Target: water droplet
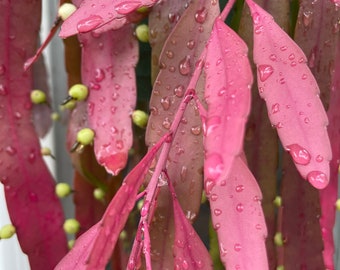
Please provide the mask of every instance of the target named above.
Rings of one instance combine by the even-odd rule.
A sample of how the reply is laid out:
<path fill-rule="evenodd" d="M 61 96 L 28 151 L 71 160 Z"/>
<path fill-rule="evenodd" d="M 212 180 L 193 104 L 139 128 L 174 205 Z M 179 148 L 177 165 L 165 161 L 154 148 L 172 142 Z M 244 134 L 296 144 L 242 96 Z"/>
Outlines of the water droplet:
<path fill-rule="evenodd" d="M 185 181 L 187 174 L 187 170 L 188 170 L 186 166 L 182 166 L 180 174 L 180 177 L 182 182 Z"/>
<path fill-rule="evenodd" d="M 191 128 L 191 132 L 193 135 L 197 135 L 201 134 L 201 126 L 194 126 L 192 127 Z"/>
<path fill-rule="evenodd" d="M 270 60 L 275 61 L 277 60 L 277 56 L 275 54 L 271 54 L 269 57 Z"/>
<path fill-rule="evenodd" d="M 199 22 L 197 23 L 203 24 L 205 22 L 207 15 L 208 12 L 206 8 L 204 6 L 202 9 L 198 10 L 195 14 L 195 18 L 196 22 Z"/>
<path fill-rule="evenodd" d="M 115 6 L 115 11 L 120 14 L 125 15 L 129 13 L 130 13 L 135 10 L 141 6 L 141 2 L 139 1 L 125 1 L 127 2 L 122 2 L 119 4 Z"/>
<path fill-rule="evenodd" d="M 169 13 L 168 15 L 168 19 L 170 23 L 173 23 L 178 21 L 179 19 L 179 15 L 173 13 Z"/>
<path fill-rule="evenodd" d="M 115 101 L 119 98 L 119 94 L 117 92 L 113 92 L 115 93 L 112 93 L 111 98 L 114 102 Z"/>
<path fill-rule="evenodd" d="M 165 129 L 170 129 L 171 125 L 171 120 L 170 119 L 166 117 L 163 122 L 162 125 Z"/>
<path fill-rule="evenodd" d="M 182 262 L 182 269 L 189 269 L 189 265 L 187 261 L 184 259 Z"/>
<path fill-rule="evenodd" d="M 309 26 L 311 22 L 313 17 L 312 18 L 313 12 L 311 11 L 304 11 L 303 14 L 303 23 L 305 27 L 308 27 Z"/>
<path fill-rule="evenodd" d="M 216 216 L 218 216 L 222 214 L 222 210 L 218 209 L 214 209 L 214 211 L 213 211 Z"/>
<path fill-rule="evenodd" d="M 170 97 L 165 97 L 160 100 L 162 101 L 160 101 L 162 106 L 164 110 L 168 110 L 170 108 L 171 102 Z"/>
<path fill-rule="evenodd" d="M 259 13 L 258 12 L 254 12 L 252 15 L 253 21 L 255 25 L 259 24 L 261 20 L 261 17 Z"/>
<path fill-rule="evenodd" d="M 241 244 L 237 243 L 234 245 L 234 250 L 237 252 L 241 251 L 242 247 Z"/>
<path fill-rule="evenodd" d="M 16 154 L 17 152 L 16 148 L 15 148 L 11 146 L 7 146 L 5 149 L 6 153 L 7 153 L 12 156 Z"/>
<path fill-rule="evenodd" d="M 280 105 L 278 103 L 274 103 L 276 104 L 273 104 L 271 110 L 272 110 L 272 114 L 278 113 L 280 110 Z"/>
<path fill-rule="evenodd" d="M 307 124 L 311 121 L 310 120 L 307 116 L 305 119 L 304 117 L 304 123 Z"/>
<path fill-rule="evenodd" d="M 241 203 L 240 203 L 236 205 L 236 208 L 237 212 L 243 212 L 244 208 L 243 204 Z"/>
<path fill-rule="evenodd" d="M 260 79 L 263 83 L 265 81 L 273 74 L 274 70 L 272 66 L 270 65 L 260 65 L 258 68 Z"/>
<path fill-rule="evenodd" d="M 178 85 L 174 90 L 174 94 L 178 97 L 183 97 L 184 93 L 185 90 L 183 85 Z"/>
<path fill-rule="evenodd" d="M 101 89 L 101 88 L 100 84 L 92 82 L 90 82 L 89 87 L 91 90 L 97 91 Z"/>
<path fill-rule="evenodd" d="M 301 77 L 302 80 L 306 80 L 307 79 L 307 75 L 305 74 L 304 73 Z"/>
<path fill-rule="evenodd" d="M 318 162 L 322 162 L 324 160 L 323 156 L 319 155 L 316 156 L 316 161 Z"/>
<path fill-rule="evenodd" d="M 214 193 L 215 194 L 211 194 L 209 198 L 211 201 L 216 201 L 218 199 L 218 195 Z"/>
<path fill-rule="evenodd" d="M 236 192 L 241 192 L 245 189 L 244 185 L 237 185 L 235 188 Z"/>
<path fill-rule="evenodd" d="M 79 33 L 85 33 L 91 31 L 101 24 L 103 23 L 103 19 L 101 16 L 97 15 L 92 15 L 88 17 L 79 21 L 77 25 L 77 29 Z"/>
<path fill-rule="evenodd" d="M 8 93 L 7 87 L 6 87 L 2 84 L 0 84 L 0 95 L 2 96 L 6 96 Z"/>
<path fill-rule="evenodd" d="M 293 159 L 295 163 L 302 165 L 306 165 L 309 164 L 311 157 L 308 151 L 299 145 L 297 144 L 291 144 L 293 145 L 288 145 L 286 148 L 287 152 L 288 150 Z"/>
<path fill-rule="evenodd" d="M 208 179 L 204 182 L 204 188 L 207 196 L 208 196 L 212 193 L 211 192 L 215 185 L 215 181 Z"/>
<path fill-rule="evenodd" d="M 140 212 L 141 216 L 144 217 L 148 214 L 150 206 L 150 202 L 148 200 L 144 201 L 144 202 Z"/>
<path fill-rule="evenodd" d="M 254 31 L 256 35 L 257 34 L 261 34 L 262 33 L 264 29 L 263 25 L 259 25 L 257 26 L 256 26 Z"/>
<path fill-rule="evenodd" d="M 191 70 L 190 57 L 189 55 L 186 56 L 180 61 L 179 66 L 179 70 L 180 74 L 185 76 L 189 74 Z"/>
<path fill-rule="evenodd" d="M 170 66 L 168 70 L 173 73 L 174 71 L 175 73 L 176 69 L 174 66 Z"/>
<path fill-rule="evenodd" d="M 290 60 L 294 60 L 295 58 L 295 54 L 293 53 L 291 53 L 288 58 Z"/>
<path fill-rule="evenodd" d="M 257 230 L 261 230 L 262 228 L 261 224 L 256 224 L 255 227 Z"/>
<path fill-rule="evenodd" d="M 214 223 L 214 228 L 216 231 L 221 227 L 220 223 L 216 223 L 215 225 Z"/>
<path fill-rule="evenodd" d="M 124 142 L 121 140 L 117 140 L 115 144 L 117 149 L 120 150 L 122 150 L 124 147 Z"/>
<path fill-rule="evenodd" d="M 191 50 L 195 47 L 195 43 L 196 44 L 194 40 L 189 40 L 186 44 L 187 48 Z"/>
<path fill-rule="evenodd" d="M 209 154 L 206 158 L 204 166 L 205 168 L 204 172 L 207 179 L 214 180 L 218 179 L 223 172 L 224 168 L 224 165 L 223 160 L 221 155 L 217 153 L 211 153 L 213 154 Z"/>
<path fill-rule="evenodd" d="M 326 175 L 323 173 L 319 171 L 311 171 L 307 176 L 308 181 L 313 185 L 311 186 L 313 186 L 318 189 L 322 189 L 326 187 L 327 186 L 329 181 Z"/>
<path fill-rule="evenodd" d="M 220 252 L 220 256 L 222 257 L 226 256 L 228 252 L 227 250 L 228 249 L 224 247 L 223 243 L 220 243 L 219 248 Z"/>
<path fill-rule="evenodd" d="M 166 52 L 166 56 L 170 59 L 172 59 L 174 57 L 174 53 L 170 50 L 167 50 Z"/>
<path fill-rule="evenodd" d="M 282 51 L 286 51 L 287 50 L 287 46 L 281 46 L 280 49 Z"/>
<path fill-rule="evenodd" d="M 32 163 L 35 161 L 36 155 L 34 149 L 32 150 L 31 151 L 28 156 L 28 160 L 31 164 Z"/>
<path fill-rule="evenodd" d="M 98 68 L 96 69 L 95 70 L 95 79 L 97 82 L 101 82 L 105 77 L 105 72 L 102 70 L 104 69 Z"/>

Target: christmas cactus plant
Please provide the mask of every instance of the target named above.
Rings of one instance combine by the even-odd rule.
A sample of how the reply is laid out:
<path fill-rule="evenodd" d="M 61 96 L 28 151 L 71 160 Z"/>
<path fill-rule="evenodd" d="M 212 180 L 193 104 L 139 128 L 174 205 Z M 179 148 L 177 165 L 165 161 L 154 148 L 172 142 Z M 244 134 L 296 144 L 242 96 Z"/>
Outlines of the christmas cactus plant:
<path fill-rule="evenodd" d="M 232 0 L 228 1 L 206 0 L 183 1 L 179 0 L 88 0 L 60 1 L 54 25 L 45 42 L 37 49 L 42 1 L 0 1 L 0 129 L 0 175 L 12 224 L 5 225 L 0 231 L 0 242 L 17 233 L 21 248 L 28 256 L 31 269 L 245 269 L 330 269 L 335 269 L 333 232 L 336 210 L 340 205 L 337 197 L 340 150 L 340 112 L 337 108 L 340 101 L 340 42 L 340 2 L 333 0 L 300 1 Z M 62 120 L 68 128 L 66 145 L 74 168 L 73 186 L 53 180 L 42 158 L 43 154 L 53 156 L 49 148 L 40 148 L 38 138 L 45 135 L 59 108 L 53 108 L 46 86 L 42 52 L 59 28 L 59 36 L 64 39 L 65 59 L 69 88 L 61 105 Z M 64 220 L 60 199 L 73 195 L 75 206 L 75 218 Z M 76 234 L 76 240 L 67 245 L 66 234 Z M 209 216 L 211 221 L 204 220 L 200 216 Z"/>

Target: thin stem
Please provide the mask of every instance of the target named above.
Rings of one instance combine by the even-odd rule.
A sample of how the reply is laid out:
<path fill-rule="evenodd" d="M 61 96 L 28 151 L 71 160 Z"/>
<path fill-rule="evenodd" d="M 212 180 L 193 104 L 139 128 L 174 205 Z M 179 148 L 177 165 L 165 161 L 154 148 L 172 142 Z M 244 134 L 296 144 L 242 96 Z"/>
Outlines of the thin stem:
<path fill-rule="evenodd" d="M 225 21 L 228 15 L 236 0 L 229 0 L 227 4 L 224 8 L 220 15 L 220 18 L 224 21 Z"/>

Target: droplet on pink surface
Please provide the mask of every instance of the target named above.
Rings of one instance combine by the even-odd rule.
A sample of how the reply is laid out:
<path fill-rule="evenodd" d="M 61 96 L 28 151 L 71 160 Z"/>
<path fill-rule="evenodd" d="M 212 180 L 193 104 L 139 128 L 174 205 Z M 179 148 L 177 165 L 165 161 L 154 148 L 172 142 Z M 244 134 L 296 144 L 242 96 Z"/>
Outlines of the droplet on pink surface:
<path fill-rule="evenodd" d="M 297 144 L 291 144 L 293 145 L 288 145 L 286 148 L 289 152 L 293 159 L 295 163 L 302 165 L 306 165 L 310 163 L 311 157 L 309 152 L 301 146 Z"/>
<path fill-rule="evenodd" d="M 185 76 L 189 74 L 191 70 L 190 57 L 189 55 L 186 56 L 180 61 L 179 66 L 179 70 L 180 74 Z"/>
<path fill-rule="evenodd" d="M 125 1 L 127 2 L 123 2 L 115 6 L 115 11 L 120 14 L 122 15 L 126 15 L 126 14 L 130 13 L 135 10 L 141 6 L 141 2 L 139 1 Z"/>
<path fill-rule="evenodd" d="M 311 185 L 318 189 L 322 189 L 326 187 L 328 185 L 329 181 L 329 180 L 325 174 L 319 171 L 311 171 L 307 176 L 307 178 Z"/>
<path fill-rule="evenodd" d="M 77 29 L 79 33 L 85 33 L 93 30 L 102 23 L 103 23 L 103 19 L 101 16 L 97 15 L 90 15 L 90 16 L 86 18 L 79 21 L 77 25 Z"/>
<path fill-rule="evenodd" d="M 259 65 L 258 68 L 259 76 L 261 81 L 263 82 L 265 81 L 273 74 L 274 70 L 272 66 L 270 65 Z"/>
<path fill-rule="evenodd" d="M 214 153 L 208 155 L 205 161 L 205 172 L 204 170 L 205 176 L 206 178 L 214 181 L 218 179 L 222 173 L 224 169 L 224 165 L 223 160 L 220 154 Z"/>
<path fill-rule="evenodd" d="M 198 10 L 195 14 L 195 18 L 196 22 L 199 22 L 197 23 L 203 24 L 205 22 L 207 15 L 208 12 L 206 8 L 204 6 L 202 9 Z"/>

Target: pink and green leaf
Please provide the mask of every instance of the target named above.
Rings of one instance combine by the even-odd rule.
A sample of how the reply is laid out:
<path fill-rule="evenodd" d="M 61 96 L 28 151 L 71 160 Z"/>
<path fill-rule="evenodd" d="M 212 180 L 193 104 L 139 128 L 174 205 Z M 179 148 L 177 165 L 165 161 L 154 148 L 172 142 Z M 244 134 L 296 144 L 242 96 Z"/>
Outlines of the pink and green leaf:
<path fill-rule="evenodd" d="M 306 179 L 315 187 L 321 189 L 326 187 L 329 181 L 329 162 L 331 158 L 330 144 L 326 128 L 329 121 L 319 98 L 319 88 L 313 76 L 306 63 L 307 59 L 302 51 L 274 21 L 271 15 L 266 12 L 252 1 L 248 0 L 247 2 L 252 14 L 254 25 L 254 60 L 257 66 L 258 85 L 261 97 L 266 101 L 269 117 L 272 125 L 276 127 L 283 146 L 291 155 L 302 177 Z"/>
<path fill-rule="evenodd" d="M 156 1 L 148 0 L 132 0 L 134 1 L 117 0 L 113 1 L 109 0 L 85 0 L 81 2 L 77 1 L 78 8 L 62 25 L 59 35 L 63 38 L 74 35 L 78 33 L 86 33 L 98 29 L 99 33 L 114 29 L 118 29 L 130 23 L 129 16 L 141 7 L 150 7 L 154 5 Z"/>
<path fill-rule="evenodd" d="M 213 31 L 207 47 L 205 70 L 206 75 L 205 98 L 208 107 L 206 117 L 204 120 L 204 134 L 205 160 L 204 167 L 206 191 L 209 196 L 209 190 L 208 186 L 214 185 L 227 178 L 232 164 L 235 157 L 241 154 L 242 150 L 245 125 L 250 108 L 250 100 L 251 94 L 250 90 L 252 82 L 252 74 L 247 54 L 247 46 L 221 19 L 217 19 L 214 25 Z"/>
<path fill-rule="evenodd" d="M 87 101 L 88 107 L 88 121 L 90 126 L 95 132 L 94 149 L 98 162 L 105 167 L 108 172 L 116 175 L 125 167 L 128 156 L 128 151 L 132 145 L 132 130 L 131 115 L 134 109 L 136 101 L 135 66 L 138 59 L 138 52 L 137 41 L 134 37 L 131 25 L 128 25 L 123 28 L 118 30 L 106 32 L 98 36 L 93 33 L 79 35 L 83 46 L 82 55 L 82 82 L 89 87 L 90 91 Z"/>
<path fill-rule="evenodd" d="M 213 224 L 218 236 L 220 253 L 221 260 L 227 269 L 259 269 L 263 270 L 268 269 L 268 264 L 266 252 L 265 241 L 267 234 L 266 226 L 261 206 L 262 195 L 255 179 L 240 156 L 236 157 L 233 162 L 228 177 L 220 181 L 211 188 L 209 200 Z"/>
<path fill-rule="evenodd" d="M 0 49 L 0 116 L 0 125 L 1 129 L 0 136 L 0 155 L 1 159 L 0 170 L 0 179 L 4 187 L 6 199 L 11 221 L 16 228 L 17 234 L 22 250 L 28 255 L 31 269 L 52 269 L 67 251 L 66 237 L 62 229 L 63 213 L 60 203 L 54 192 L 54 181 L 41 156 L 39 142 L 31 120 L 32 106 L 30 99 L 30 92 L 33 86 L 32 72 L 24 72 L 23 68 L 25 60 L 34 53 L 39 30 L 41 6 L 40 1 L 20 1 L 10 2 L 6 1 L 0 4 L 0 38 L 1 42 Z"/>
<path fill-rule="evenodd" d="M 165 135 L 146 155 L 141 161 L 126 177 L 120 189 L 119 189 L 107 208 L 101 220 L 80 237 L 79 244 L 76 242 L 75 246 L 63 259 L 56 268 L 61 270 L 74 269 L 86 269 L 90 270 L 100 269 L 104 269 L 109 260 L 118 239 L 120 233 L 123 228 L 132 209 L 135 203 L 138 191 L 151 164 L 155 157 L 157 152 L 163 144 L 167 137 Z"/>

